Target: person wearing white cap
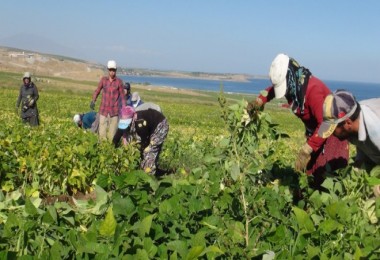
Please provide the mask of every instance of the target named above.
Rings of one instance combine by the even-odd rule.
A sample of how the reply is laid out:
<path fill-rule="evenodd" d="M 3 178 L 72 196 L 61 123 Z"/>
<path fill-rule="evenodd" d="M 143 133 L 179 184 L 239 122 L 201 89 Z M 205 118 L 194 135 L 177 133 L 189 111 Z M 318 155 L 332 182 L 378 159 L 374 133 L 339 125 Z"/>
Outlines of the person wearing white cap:
<path fill-rule="evenodd" d="M 324 120 L 320 128 L 318 133 L 321 137 L 326 138 L 333 135 L 342 140 L 347 140 L 356 146 L 357 152 L 354 165 L 360 167 L 370 170 L 375 166 L 380 167 L 380 98 L 374 98 L 357 102 L 354 96 L 349 92 L 345 90 L 337 90 L 325 98 L 323 106 L 323 116 Z M 380 185 L 374 185 L 373 190 L 376 197 L 380 197 Z M 374 177 L 380 178 L 380 175 Z"/>
<path fill-rule="evenodd" d="M 132 105 L 135 109 L 136 108 L 144 103 L 141 99 L 139 93 L 137 92 L 133 92 L 132 95 L 131 99 Z"/>
<path fill-rule="evenodd" d="M 74 123 L 80 128 L 86 129 L 90 129 L 92 132 L 96 133 L 98 132 L 99 118 L 99 117 L 95 111 L 91 111 L 86 113 L 80 114 L 75 114 L 73 118 Z"/>
<path fill-rule="evenodd" d="M 108 76 L 102 77 L 98 85 L 97 89 L 93 93 L 92 99 L 90 107 L 94 111 L 96 99 L 102 90 L 102 98 L 99 110 L 99 138 L 102 140 L 109 139 L 107 140 L 112 141 L 114 135 L 117 129 L 118 119 L 118 115 L 120 104 L 125 107 L 126 103 L 124 96 L 124 85 L 122 80 L 116 76 L 117 66 L 115 60 L 111 60 L 107 62 Z"/>
<path fill-rule="evenodd" d="M 325 97 L 331 93 L 327 86 L 306 68 L 300 65 L 297 61 L 285 54 L 280 53 L 273 61 L 270 68 L 269 75 L 272 85 L 265 90 L 254 101 L 249 103 L 246 110 L 251 114 L 256 111 L 261 109 L 266 103 L 275 98 L 280 98 L 285 97 L 294 114 L 301 119 L 305 127 L 306 142 L 301 147 L 295 162 L 295 169 L 298 171 L 303 171 L 314 176 L 314 185 L 317 189 L 323 181 L 326 172 L 335 170 L 346 166 L 348 161 L 349 153 L 348 141 L 342 141 L 333 136 L 327 139 L 318 136 L 318 130 L 323 121 L 323 117 L 322 108 Z"/>
<path fill-rule="evenodd" d="M 20 105 L 22 103 L 21 111 L 20 115 L 24 123 L 28 123 L 32 126 L 39 126 L 39 115 L 37 105 L 37 100 L 39 99 L 39 95 L 38 90 L 35 84 L 31 80 L 31 75 L 29 72 L 25 72 L 23 76 L 23 83 L 20 88 L 19 95 L 16 104 L 16 110 L 18 114 Z"/>

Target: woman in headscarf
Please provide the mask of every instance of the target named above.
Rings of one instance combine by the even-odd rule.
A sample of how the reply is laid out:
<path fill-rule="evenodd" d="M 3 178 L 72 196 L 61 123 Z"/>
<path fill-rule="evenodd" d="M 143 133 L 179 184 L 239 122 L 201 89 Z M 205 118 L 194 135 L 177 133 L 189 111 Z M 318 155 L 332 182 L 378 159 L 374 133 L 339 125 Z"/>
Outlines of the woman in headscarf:
<path fill-rule="evenodd" d="M 305 131 L 306 141 L 299 150 L 295 164 L 296 171 L 303 171 L 314 176 L 314 186 L 318 188 L 324 179 L 324 174 L 328 171 L 333 171 L 346 166 L 348 161 L 349 153 L 349 146 L 347 141 L 341 141 L 333 135 L 326 139 L 318 136 L 318 130 L 323 121 L 323 103 L 326 96 L 331 93 L 327 86 L 310 72 L 307 68 L 300 66 L 298 62 L 292 58 L 284 54 L 278 54 L 271 64 L 269 75 L 272 85 L 260 94 L 255 101 L 248 104 L 247 110 L 251 113 L 262 107 L 272 99 L 285 97 L 292 111 L 297 117 L 301 119 L 305 126 Z"/>
<path fill-rule="evenodd" d="M 35 85 L 31 80 L 31 75 L 29 72 L 25 72 L 23 78 L 23 83 L 20 88 L 19 95 L 16 104 L 16 109 L 18 113 L 20 105 L 21 103 L 21 118 L 24 123 L 28 123 L 32 126 L 39 126 L 39 116 L 37 106 L 37 101 L 39 98 L 37 87 Z"/>
<path fill-rule="evenodd" d="M 141 158 L 140 167 L 147 173 L 152 175 L 156 174 L 157 168 L 157 164 L 162 147 L 169 130 L 169 125 L 164 115 L 159 111 L 150 108 L 146 110 L 136 111 L 133 107 L 127 106 L 123 106 L 120 111 L 120 118 L 117 131 L 113 139 L 113 144 L 117 147 L 119 146 L 120 140 L 123 137 L 124 144 L 128 143 L 132 138 L 138 140 L 140 144 L 140 152 Z"/>

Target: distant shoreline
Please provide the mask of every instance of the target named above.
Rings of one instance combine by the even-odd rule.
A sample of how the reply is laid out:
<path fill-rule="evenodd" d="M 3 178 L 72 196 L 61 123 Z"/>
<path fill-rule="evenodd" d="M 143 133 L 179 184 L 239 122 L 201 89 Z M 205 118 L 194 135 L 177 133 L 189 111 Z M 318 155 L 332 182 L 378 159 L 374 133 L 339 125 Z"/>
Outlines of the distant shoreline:
<path fill-rule="evenodd" d="M 222 81 L 245 82 L 249 82 L 253 79 L 268 79 L 268 77 L 263 75 L 233 74 L 235 73 L 217 73 L 195 72 L 189 72 L 167 71 L 159 71 L 153 70 L 155 71 L 144 69 L 121 69 L 121 73 L 118 73 L 118 75 L 128 77 L 128 76 L 135 77 L 160 77 L 167 78 L 188 79 L 209 80 L 218 81 Z"/>

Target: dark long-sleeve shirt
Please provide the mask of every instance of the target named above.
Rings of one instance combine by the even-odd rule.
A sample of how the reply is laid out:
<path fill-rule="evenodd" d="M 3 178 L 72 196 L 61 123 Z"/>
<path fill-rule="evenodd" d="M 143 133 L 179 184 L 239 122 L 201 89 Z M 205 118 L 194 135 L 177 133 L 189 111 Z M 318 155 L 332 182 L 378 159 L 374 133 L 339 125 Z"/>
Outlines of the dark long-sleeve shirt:
<path fill-rule="evenodd" d="M 154 132 L 160 122 L 161 123 L 165 118 L 164 115 L 156 110 L 152 109 L 146 109 L 148 110 L 136 111 L 137 117 L 131 125 L 130 127 L 124 130 L 118 129 L 113 139 L 113 143 L 114 143 L 116 147 L 124 133 L 136 133 L 140 137 L 141 141 L 141 151 L 149 145 L 151 136 Z"/>

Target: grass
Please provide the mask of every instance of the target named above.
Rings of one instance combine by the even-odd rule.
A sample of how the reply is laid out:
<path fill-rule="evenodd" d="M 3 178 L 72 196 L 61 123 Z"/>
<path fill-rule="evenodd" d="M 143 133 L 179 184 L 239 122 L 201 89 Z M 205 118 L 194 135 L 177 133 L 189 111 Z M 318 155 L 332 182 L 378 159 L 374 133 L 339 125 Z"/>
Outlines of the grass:
<path fill-rule="evenodd" d="M 223 122 L 220 117 L 221 113 L 218 101 L 219 92 L 162 88 L 151 86 L 146 86 L 134 84 L 131 91 L 138 91 L 143 101 L 156 103 L 161 106 L 165 115 L 168 119 L 171 127 L 171 132 L 187 136 L 195 135 L 199 138 L 205 138 L 205 136 L 216 136 L 225 133 Z M 89 111 L 89 106 L 93 92 L 96 89 L 98 82 L 86 81 L 54 77 L 45 77 L 37 81 L 33 80 L 39 89 L 40 99 L 38 102 L 42 124 L 47 116 L 63 116 L 62 120 L 71 121 L 73 114 L 80 112 L 85 112 Z M 291 136 L 296 144 L 304 142 L 303 131 L 304 127 L 300 121 L 286 109 L 280 108 L 279 104 L 281 101 L 274 100 L 266 105 L 266 109 L 272 117 L 274 122 L 279 124 L 279 129 Z M 0 72 L 0 84 L 2 88 L 0 99 L 1 100 L 0 109 L 3 111 L 13 111 L 16 102 L 22 75 L 16 73 Z M 255 99 L 255 95 L 243 94 L 225 94 L 228 102 L 232 104 L 237 101 L 244 99 L 250 101 Z M 100 103 L 100 96 L 97 101 L 97 109 Z M 59 102 L 67 99 L 72 100 L 69 102 Z M 48 109 L 54 107 L 54 112 Z M 68 108 L 65 104 L 70 104 Z M 55 106 L 51 106 L 52 102 Z"/>

